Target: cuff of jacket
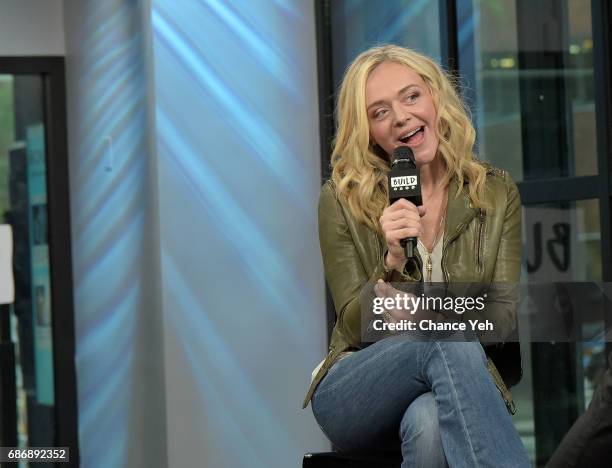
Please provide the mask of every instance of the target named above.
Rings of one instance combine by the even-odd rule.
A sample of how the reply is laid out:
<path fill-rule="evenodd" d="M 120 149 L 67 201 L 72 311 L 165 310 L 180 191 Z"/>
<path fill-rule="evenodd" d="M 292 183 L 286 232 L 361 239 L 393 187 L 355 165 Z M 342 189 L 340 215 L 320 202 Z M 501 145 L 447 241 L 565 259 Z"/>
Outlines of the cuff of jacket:
<path fill-rule="evenodd" d="M 383 278 L 385 282 L 418 282 L 422 281 L 422 276 L 419 264 L 416 258 L 412 258 L 407 260 L 402 271 L 386 268 L 385 263 L 385 259 L 388 251 L 385 251 L 382 258 L 382 264 L 385 274 Z"/>

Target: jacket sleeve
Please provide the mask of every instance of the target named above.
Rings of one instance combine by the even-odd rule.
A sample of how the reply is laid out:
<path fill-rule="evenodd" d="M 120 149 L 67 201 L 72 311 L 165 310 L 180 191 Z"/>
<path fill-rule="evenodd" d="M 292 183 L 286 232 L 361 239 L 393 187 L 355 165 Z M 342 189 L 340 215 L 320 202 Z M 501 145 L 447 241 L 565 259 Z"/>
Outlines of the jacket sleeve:
<path fill-rule="evenodd" d="M 521 248 L 522 216 L 521 201 L 517 186 L 506 173 L 507 195 L 507 200 L 505 213 L 495 268 L 492 281 L 499 282 L 518 283 L 520 276 Z"/>
<path fill-rule="evenodd" d="M 521 252 L 522 213 L 520 196 L 517 187 L 508 174 L 504 172 L 504 180 L 506 187 L 506 203 L 494 270 L 491 281 L 491 285 L 486 302 L 486 312 L 484 318 L 490 318 L 495 324 L 495 341 L 506 341 L 511 335 L 517 331 L 517 309 L 519 298 L 519 287 Z M 487 341 L 485 336 L 483 341 Z"/>
<path fill-rule="evenodd" d="M 397 281 L 408 278 L 405 274 L 400 278 L 401 274 L 394 271 L 389 271 L 385 269 L 383 257 L 379 259 L 373 271 L 368 275 L 361 261 L 349 228 L 341 205 L 330 182 L 323 185 L 318 208 L 319 236 L 325 274 L 333 299 L 336 312 L 336 327 L 350 345 L 356 348 L 361 348 L 361 310 L 360 297 L 362 289 L 367 283 L 375 283 L 379 279 L 386 281 Z"/>

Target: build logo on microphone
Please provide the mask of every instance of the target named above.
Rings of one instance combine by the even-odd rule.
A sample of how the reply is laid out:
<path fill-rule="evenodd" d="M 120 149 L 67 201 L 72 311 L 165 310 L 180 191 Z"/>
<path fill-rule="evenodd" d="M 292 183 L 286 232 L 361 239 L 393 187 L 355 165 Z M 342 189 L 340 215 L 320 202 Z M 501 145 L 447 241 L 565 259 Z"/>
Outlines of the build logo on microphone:
<path fill-rule="evenodd" d="M 411 175 L 409 176 L 400 176 L 391 178 L 391 186 L 394 191 L 399 190 L 415 189 L 416 185 L 417 185 L 418 179 L 416 175 Z"/>

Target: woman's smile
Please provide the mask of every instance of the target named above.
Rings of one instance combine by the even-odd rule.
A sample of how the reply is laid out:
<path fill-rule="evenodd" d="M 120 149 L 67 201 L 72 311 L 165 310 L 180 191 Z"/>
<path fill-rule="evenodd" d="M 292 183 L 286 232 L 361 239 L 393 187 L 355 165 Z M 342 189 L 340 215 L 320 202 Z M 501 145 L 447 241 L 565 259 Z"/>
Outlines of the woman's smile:
<path fill-rule="evenodd" d="M 398 146 L 404 145 L 409 147 L 414 148 L 420 145 L 425 141 L 425 137 L 426 126 L 420 126 L 400 136 Z"/>

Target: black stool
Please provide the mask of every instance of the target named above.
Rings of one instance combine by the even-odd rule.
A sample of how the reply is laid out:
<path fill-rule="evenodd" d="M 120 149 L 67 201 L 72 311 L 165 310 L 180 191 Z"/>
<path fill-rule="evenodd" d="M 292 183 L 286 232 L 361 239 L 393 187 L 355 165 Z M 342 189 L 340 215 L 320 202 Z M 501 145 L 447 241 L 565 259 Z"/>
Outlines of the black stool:
<path fill-rule="evenodd" d="M 354 451 L 350 452 L 306 453 L 303 459 L 303 468 L 400 468 L 402 461 L 401 452 L 361 452 Z"/>

